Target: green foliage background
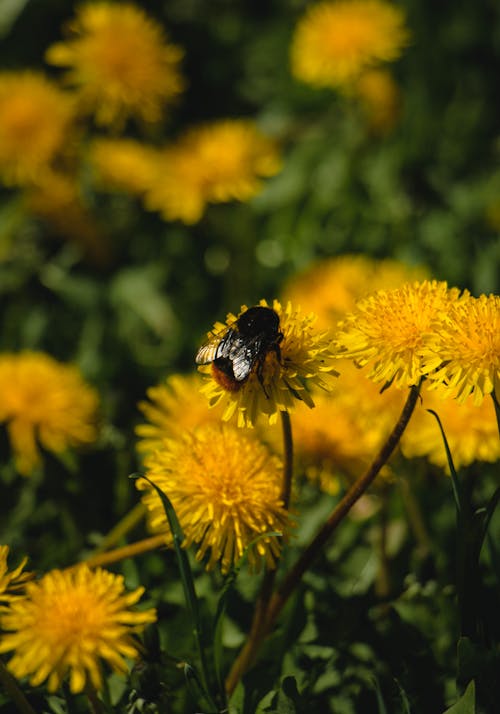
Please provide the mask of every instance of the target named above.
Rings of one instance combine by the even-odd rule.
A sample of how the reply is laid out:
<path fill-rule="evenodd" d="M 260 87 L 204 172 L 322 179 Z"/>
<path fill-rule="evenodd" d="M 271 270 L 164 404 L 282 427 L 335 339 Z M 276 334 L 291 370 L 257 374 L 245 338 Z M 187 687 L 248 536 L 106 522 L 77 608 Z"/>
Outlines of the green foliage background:
<path fill-rule="evenodd" d="M 333 92 L 316 90 L 296 82 L 289 73 L 288 51 L 292 30 L 308 3 L 296 1 L 152 0 L 139 4 L 168 28 L 170 39 L 184 47 L 188 90 L 160 131 L 166 138 L 203 119 L 250 116 L 281 142 L 285 167 L 250 203 L 212 206 L 194 227 L 165 222 L 126 196 L 95 193 L 81 178 L 88 203 L 103 228 L 105 260 L 99 260 L 26 212 L 17 190 L 0 190 L 0 350 L 40 349 L 63 361 L 75 361 L 101 394 L 104 425 L 99 443 L 85 454 L 62 462 L 46 453 L 44 473 L 25 481 L 14 472 L 5 431 L 0 432 L 2 488 L 0 542 L 10 544 L 14 560 L 28 553 L 31 567 L 39 572 L 75 563 L 137 502 L 137 495 L 127 475 L 136 470 L 134 425 L 142 419 L 135 406 L 148 387 L 171 373 L 193 371 L 193 356 L 208 327 L 228 311 L 278 295 L 285 280 L 317 258 L 355 252 L 429 266 L 434 276 L 477 294 L 500 290 L 500 97 L 497 86 L 500 63 L 500 5 L 493 0 L 477 3 L 422 0 L 402 0 L 413 41 L 392 69 L 403 94 L 403 114 L 393 133 L 377 138 L 369 133 L 358 107 Z M 376 519 L 346 522 L 306 578 L 281 627 L 235 697 L 233 711 L 440 714 L 455 701 L 471 679 L 477 679 L 478 702 L 453 711 L 494 713 L 500 693 L 492 672 L 498 671 L 499 519 L 494 517 L 479 565 L 481 595 L 474 614 L 480 621 L 481 641 L 463 640 L 456 656 L 460 627 L 456 604 L 455 513 L 450 482 L 422 461 L 412 464 L 413 489 L 431 537 L 431 548 L 421 557 L 399 491 L 388 492 L 390 585 L 386 598 L 377 597 Z M 120 565 L 130 585 L 145 584 L 160 613 L 163 661 L 157 657 L 135 687 L 150 701 L 164 703 L 141 711 L 194 712 L 181 672 L 168 657 L 192 658 L 190 637 L 174 555 L 152 554 Z M 4 68 L 45 68 L 43 55 L 77 5 L 67 0 L 13 0 L 0 6 L 0 65 Z M 225 637 L 228 666 L 248 626 L 258 583 L 242 573 L 228 600 L 228 621 Z M 302 485 L 299 534 L 293 552 L 313 533 L 334 502 Z M 498 475 L 498 466 L 472 466 L 463 476 L 476 505 L 486 504 Z M 198 570 L 196 583 L 203 609 L 213 610 L 222 580 Z M 135 711 L 115 684 L 116 711 Z M 65 711 L 61 699 L 52 698 L 52 711 Z M 12 712 L 12 703 L 3 697 L 0 712 Z M 34 692 L 31 701 L 43 708 L 41 695 Z M 168 695 L 157 683 L 166 676 Z M 78 700 L 71 711 L 87 711 Z M 146 535 L 139 525 L 132 537 Z"/>

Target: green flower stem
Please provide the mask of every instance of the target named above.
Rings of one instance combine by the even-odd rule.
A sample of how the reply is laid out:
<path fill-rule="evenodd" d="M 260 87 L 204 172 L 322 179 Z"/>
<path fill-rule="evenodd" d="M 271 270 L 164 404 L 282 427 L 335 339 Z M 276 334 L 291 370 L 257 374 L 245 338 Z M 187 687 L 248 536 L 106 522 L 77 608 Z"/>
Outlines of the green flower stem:
<path fill-rule="evenodd" d="M 282 426 L 283 442 L 283 456 L 284 460 L 283 469 L 283 480 L 281 497 L 285 508 L 289 508 L 292 487 L 293 467 L 293 441 L 290 414 L 284 410 L 280 412 Z"/>
<path fill-rule="evenodd" d="M 227 694 L 231 695 L 243 675 L 252 665 L 259 649 L 268 632 L 266 627 L 267 613 L 273 591 L 276 575 L 276 569 L 265 572 L 259 596 L 254 609 L 253 618 L 247 640 L 239 655 L 235 661 L 226 680 L 225 686 Z M 288 412 L 280 411 L 282 427 L 283 441 L 283 476 L 281 498 L 285 508 L 289 508 L 292 487 L 293 467 L 293 442 L 290 416 Z"/>
<path fill-rule="evenodd" d="M 337 527 L 349 512 L 352 507 L 365 492 L 388 460 L 396 447 L 410 419 L 418 399 L 420 391 L 420 384 L 411 387 L 409 394 L 398 421 L 379 453 L 366 473 L 356 480 L 337 505 L 311 542 L 304 551 L 272 597 L 268 611 L 266 627 L 268 633 L 271 629 L 289 598 L 299 584 L 303 575 L 318 555 Z"/>
<path fill-rule="evenodd" d="M 494 390 L 491 394 L 494 405 L 499 435 L 500 437 L 500 405 L 499 400 L 495 391 Z"/>
<path fill-rule="evenodd" d="M 23 714 L 37 714 L 31 706 L 25 697 L 16 680 L 7 670 L 2 660 L 0 660 L 0 684 L 17 708 L 17 711 Z"/>
<path fill-rule="evenodd" d="M 88 682 L 85 688 L 85 693 L 87 697 L 89 704 L 89 709 L 92 714 L 104 714 L 105 710 L 103 704 L 99 698 L 97 692 L 93 686 Z"/>
<path fill-rule="evenodd" d="M 267 608 L 264 623 L 260 611 L 258 626 L 252 627 L 252 632 L 235 662 L 226 682 L 226 689 L 229 695 L 233 692 L 239 681 L 255 659 L 258 649 L 273 627 L 284 606 L 299 584 L 303 575 L 318 555 L 337 527 L 342 521 L 359 498 L 363 495 L 390 457 L 397 445 L 411 417 L 419 396 L 420 384 L 410 388 L 409 394 L 398 421 L 383 447 L 366 473 L 355 482 L 337 505 L 319 531 L 291 569 L 273 595 Z"/>
<path fill-rule="evenodd" d="M 90 567 L 95 567 L 112 564 L 138 555 L 147 552 L 166 546 L 166 535 L 163 534 L 150 537 L 116 549 L 102 553 L 98 553 L 87 558 L 83 561 Z"/>
<path fill-rule="evenodd" d="M 99 546 L 94 550 L 93 555 L 97 555 L 107 551 L 121 541 L 143 518 L 147 510 L 142 502 L 138 502 L 112 529 L 103 539 Z"/>

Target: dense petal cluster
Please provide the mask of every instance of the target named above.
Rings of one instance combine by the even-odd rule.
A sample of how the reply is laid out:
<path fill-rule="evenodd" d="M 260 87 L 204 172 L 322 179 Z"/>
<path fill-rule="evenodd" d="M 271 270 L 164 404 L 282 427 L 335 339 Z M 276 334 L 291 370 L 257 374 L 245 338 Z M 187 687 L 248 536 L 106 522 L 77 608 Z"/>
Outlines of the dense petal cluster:
<path fill-rule="evenodd" d="M 448 398 L 448 391 L 441 383 L 432 387 L 429 382 L 421 392 L 421 398 L 401 439 L 401 452 L 409 458 L 423 456 L 427 457 L 430 462 L 448 471 L 448 459 L 437 420 L 428 410 L 432 410 L 438 414 L 452 455 L 455 468 L 466 466 L 476 461 L 494 462 L 500 459 L 500 443 L 494 405 L 491 399 L 484 400 L 478 406 L 474 402 L 474 397 L 470 394 L 460 402 L 456 399 Z"/>
<path fill-rule="evenodd" d="M 291 70 L 296 78 L 317 87 L 345 88 L 351 86 L 363 71 L 379 64 L 397 59 L 409 40 L 402 9 L 383 0 L 337 0 L 317 3 L 311 6 L 297 24 L 291 46 Z"/>
<path fill-rule="evenodd" d="M 273 567 L 280 552 L 282 541 L 286 540 L 291 523 L 281 497 L 281 465 L 279 460 L 251 433 L 228 426 L 205 425 L 176 439 L 165 439 L 161 447 L 147 457 L 145 461 L 147 475 L 168 497 L 173 505 L 185 536 L 184 546 L 188 547 L 193 543 L 198 544 L 197 559 L 201 560 L 209 553 L 207 568 L 212 568 L 219 561 L 223 573 L 236 566 L 246 551 L 250 568 L 257 571 L 263 561 L 268 569 Z M 146 490 L 143 500 L 149 511 L 152 530 L 162 532 L 169 530 L 161 500 L 145 481 L 138 480 L 138 488 Z"/>
<path fill-rule="evenodd" d="M 451 303 L 445 318 L 435 329 L 427 342 L 423 360 L 426 371 L 430 373 L 431 385 L 435 385 L 445 390 L 446 394 L 457 397 L 460 402 L 464 402 L 471 393 L 475 405 L 480 405 L 485 395 L 493 393 L 500 399 L 500 295 L 482 295 L 477 298 L 467 294 L 462 300 Z"/>
<path fill-rule="evenodd" d="M 141 8 L 129 3 L 96 2 L 84 4 L 79 8 L 73 21 L 68 25 L 68 40 L 54 44 L 47 51 L 47 62 L 68 69 L 65 81 L 76 90 L 83 107 L 94 113 L 97 123 L 103 125 L 120 125 L 130 116 L 148 122 L 156 122 L 162 118 L 165 106 L 180 94 L 185 85 L 178 67 L 183 54 L 180 48 L 166 41 L 161 26 L 147 16 Z"/>
<path fill-rule="evenodd" d="M 101 661 L 105 662 L 115 671 L 125 674 L 128 670 L 126 659 L 137 659 L 139 646 L 132 636 L 157 619 L 155 610 L 151 609 L 141 612 L 132 609 L 145 591 L 142 587 L 130 592 L 125 591 L 123 576 L 100 569 L 92 571 L 84 564 L 73 569 L 64 571 L 54 570 L 45 575 L 40 581 L 26 584 L 26 595 L 11 602 L 7 611 L 1 614 L 1 625 L 4 632 L 0 645 L 0 653 L 14 652 L 7 667 L 18 678 L 29 677 L 32 685 L 37 686 L 46 681 L 49 692 L 56 691 L 68 674 L 70 688 L 73 693 L 81 692 L 88 681 L 97 691 L 102 688 Z"/>
<path fill-rule="evenodd" d="M 41 73 L 30 71 L 5 71 L 0 73 L 0 176 L 6 185 L 22 185 L 43 180 L 51 171 L 54 160 L 68 139 L 73 115 L 73 103 L 70 97 L 62 91 Z"/>
<path fill-rule="evenodd" d="M 261 190 L 263 178 L 276 174 L 282 167 L 276 143 L 259 130 L 254 121 L 243 119 L 228 119 L 213 122 L 189 129 L 172 145 L 165 148 L 158 161 L 157 176 L 146 196 L 146 204 L 150 209 L 160 211 L 167 220 L 180 220 L 190 225 L 199 221 L 207 204 L 233 201 L 247 201 Z"/>
<path fill-rule="evenodd" d="M 97 437 L 96 421 L 98 397 L 94 389 L 87 385 L 76 367 L 60 363 L 47 354 L 33 352 L 5 353 L 0 355 L 0 421 L 6 424 L 17 467 L 20 473 L 27 475 L 40 463 L 39 443 L 49 451 L 60 453 L 71 447 L 92 443 Z"/>
<path fill-rule="evenodd" d="M 238 426 L 252 426 L 257 422 L 259 415 L 267 415 L 271 424 L 277 420 L 278 412 L 286 412 L 293 411 L 298 401 L 302 401 L 311 407 L 315 405 L 308 390 L 309 386 L 328 387 L 325 377 L 329 374 L 336 374 L 334 367 L 334 356 L 331 350 L 331 341 L 328 331 L 316 331 L 314 325 L 316 316 L 312 313 L 305 315 L 288 303 L 284 308 L 279 301 L 274 300 L 272 306 L 280 320 L 280 330 L 283 336 L 279 346 L 279 359 L 276 351 L 270 351 L 265 358 L 259 375 L 255 368 L 238 390 L 228 390 L 216 379 L 210 379 L 203 390 L 212 405 L 221 403 L 224 407 L 223 420 L 229 420 L 236 416 Z M 229 314 L 225 323 L 216 323 L 208 338 L 214 340 L 220 339 L 228 329 L 235 324 L 239 316 Z M 204 366 L 199 369 L 208 374 L 214 374 L 209 366 Z M 259 305 L 268 307 L 266 300 L 261 300 Z M 247 310 L 247 306 L 242 306 L 240 315 Z"/>
<path fill-rule="evenodd" d="M 161 448 L 165 438 L 180 437 L 185 431 L 191 431 L 204 424 L 221 422 L 221 409 L 210 409 L 205 400 L 201 398 L 200 391 L 204 382 L 200 374 L 196 373 L 188 376 L 178 375 L 171 375 L 165 382 L 149 388 L 147 392 L 148 400 L 142 400 L 138 406 L 148 423 L 138 424 L 135 430 L 139 440 L 137 444 L 137 451 L 144 454 Z"/>
<path fill-rule="evenodd" d="M 23 558 L 19 565 L 13 570 L 9 572 L 7 563 L 9 552 L 9 546 L 5 545 L 0 545 L 0 608 L 17 598 L 20 597 L 20 592 L 24 587 L 25 583 L 32 578 L 31 573 L 23 572 L 25 566 L 27 562 L 27 557 Z"/>
<path fill-rule="evenodd" d="M 445 282 L 426 281 L 409 284 L 393 290 L 381 290 L 366 298 L 359 301 L 354 312 L 350 313 L 340 325 L 336 338 L 339 356 L 352 358 L 361 366 L 367 366 L 368 376 L 376 382 L 392 383 L 401 388 L 418 384 L 422 377 L 437 365 L 424 363 L 423 355 L 429 340 L 443 324 L 452 304 L 463 299 L 456 288 L 449 289 Z"/>

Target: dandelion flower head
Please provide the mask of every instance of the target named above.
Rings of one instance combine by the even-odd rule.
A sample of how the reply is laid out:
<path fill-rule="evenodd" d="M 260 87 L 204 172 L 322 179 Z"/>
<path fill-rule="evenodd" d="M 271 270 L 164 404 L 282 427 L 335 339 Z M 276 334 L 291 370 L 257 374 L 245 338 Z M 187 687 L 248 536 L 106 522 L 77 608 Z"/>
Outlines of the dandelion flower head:
<path fill-rule="evenodd" d="M 428 339 L 444 320 L 451 303 L 461 298 L 457 288 L 448 289 L 446 282 L 426 281 L 409 283 L 392 290 L 381 290 L 359 301 L 355 310 L 340 324 L 336 339 L 338 354 L 343 357 L 350 357 L 361 367 L 367 366 L 368 377 L 376 382 L 390 382 L 401 388 L 417 384 L 426 371 L 422 355 Z"/>
<path fill-rule="evenodd" d="M 451 396 L 455 396 L 461 403 L 472 393 L 474 405 L 480 405 L 485 395 L 493 393 L 500 399 L 500 296 L 491 294 L 478 297 L 468 295 L 450 305 L 446 319 L 437 328 L 426 346 L 424 360 L 429 376 L 429 386 L 440 385 Z"/>
<path fill-rule="evenodd" d="M 454 465 L 457 469 L 477 461 L 494 462 L 500 458 L 500 443 L 494 405 L 492 400 L 484 400 L 478 405 L 474 404 L 474 396 L 470 394 L 460 402 L 456 399 L 450 398 L 447 390 L 440 383 L 431 389 L 429 383 L 425 383 L 421 395 L 421 401 L 417 403 L 414 413 L 401 439 L 401 451 L 408 458 L 425 456 L 432 463 L 442 468 L 449 474 L 448 460 L 440 428 L 434 415 L 426 410 L 432 410 L 438 414 L 445 433 L 452 456 Z"/>
<path fill-rule="evenodd" d="M 97 392 L 84 381 L 77 367 L 58 362 L 47 354 L 27 351 L 19 353 L 5 353 L 0 355 L 0 423 L 5 422 L 19 473 L 29 475 L 41 460 L 38 442 L 46 449 L 55 453 L 61 453 L 72 447 L 90 444 L 97 438 L 96 417 L 98 402 Z"/>
<path fill-rule="evenodd" d="M 244 431 L 228 425 L 213 425 L 207 424 L 178 438 L 164 440 L 163 447 L 148 455 L 145 461 L 147 475 L 169 498 L 175 510 L 185 536 L 184 547 L 198 544 L 197 559 L 201 560 L 209 553 L 207 568 L 212 569 L 218 561 L 224 574 L 237 565 L 247 549 L 250 570 L 259 570 L 262 563 L 272 569 L 280 552 L 282 541 L 286 540 L 291 523 L 280 494 L 281 476 L 281 462 L 255 437 L 255 432 Z M 155 531 L 164 532 L 168 530 L 167 520 L 159 497 L 144 480 L 137 480 L 137 487 L 146 490 L 143 500 L 148 509 L 151 528 Z M 282 536 L 266 535 L 279 532 Z"/>
<path fill-rule="evenodd" d="M 144 454 L 160 449 L 165 438 L 180 437 L 185 431 L 191 431 L 202 425 L 210 423 L 214 424 L 220 422 L 222 414 L 219 408 L 210 409 L 204 397 L 199 393 L 205 381 L 198 372 L 191 375 L 182 375 L 178 374 L 168 377 L 164 382 L 152 387 L 147 390 L 147 400 L 142 400 L 138 405 L 147 422 L 137 425 L 135 431 L 139 438 L 137 449 L 139 453 Z"/>
<path fill-rule="evenodd" d="M 83 564 L 67 571 L 55 570 L 48 573 L 39 581 L 28 583 L 25 597 L 17 599 L 11 603 L 7 612 L 2 614 L 2 627 L 4 631 L 0 645 L 0 653 L 14 652 L 7 666 L 11 673 L 18 678 L 29 677 L 32 686 L 38 686 L 46 681 L 49 692 L 57 691 L 68 674 L 71 693 L 81 692 L 88 681 L 96 690 L 101 690 L 103 684 L 101 666 L 103 661 L 115 671 L 123 674 L 128 671 L 126 659 L 136 659 L 139 653 L 139 645 L 133 637 L 147 624 L 155 621 L 156 615 L 152 608 L 141 612 L 133 609 L 145 590 L 141 587 L 129 593 L 125 589 L 123 577 L 99 568 L 93 571 Z"/>
<path fill-rule="evenodd" d="M 83 107 L 93 112 L 98 125 L 121 126 L 127 118 L 133 117 L 146 122 L 157 122 L 162 118 L 165 107 L 183 91 L 184 83 L 179 67 L 183 53 L 180 48 L 166 41 L 162 27 L 139 7 L 127 2 L 121 3 L 98 2 L 84 4 L 78 9 L 75 17 L 68 27 L 68 40 L 51 45 L 45 57 L 50 64 L 67 68 L 66 82 L 75 88 Z"/>
<path fill-rule="evenodd" d="M 121 192 L 133 195 L 142 195 L 151 185 L 156 174 L 157 153 L 156 149 L 133 139 L 119 139 L 101 138 L 93 141 L 89 149 L 89 161 L 95 176 L 95 181 L 98 187 L 105 190 Z"/>
<path fill-rule="evenodd" d="M 284 308 L 279 301 L 273 300 L 272 307 L 279 319 L 279 328 L 282 338 L 279 343 L 279 350 L 269 350 L 262 360 L 260 367 L 257 360 L 248 378 L 236 389 L 230 389 L 218 379 L 214 365 L 205 365 L 198 369 L 211 376 L 203 390 L 212 406 L 221 403 L 224 407 L 223 419 L 228 421 L 236 416 L 238 426 L 253 426 L 261 414 L 266 416 L 271 424 L 275 423 L 279 412 L 292 412 L 298 401 L 302 401 L 310 407 L 315 406 L 307 387 L 315 385 L 322 388 L 330 388 L 328 377 L 336 374 L 334 367 L 334 358 L 328 331 L 316 331 L 314 325 L 316 317 L 313 313 L 303 314 L 288 302 Z M 237 320 L 249 308 L 242 306 L 239 316 L 229 313 L 225 324 L 218 322 L 209 334 L 209 341 L 218 342 L 229 329 L 235 329 Z M 263 307 L 270 307 L 264 299 L 258 304 Z"/>
<path fill-rule="evenodd" d="M 160 211 L 167 220 L 180 220 L 188 224 L 193 224 L 200 220 L 207 204 L 234 201 L 246 202 L 262 189 L 262 180 L 275 174 L 281 169 L 281 162 L 276 142 L 261 132 L 253 120 L 239 119 L 227 119 L 216 121 L 189 129 L 173 144 L 165 148 L 159 164 L 157 179 L 153 182 L 146 198 L 147 208 Z"/>
<path fill-rule="evenodd" d="M 316 261 L 304 270 L 293 276 L 285 287 L 283 295 L 294 304 L 305 305 L 317 315 L 317 327 L 324 328 L 332 327 L 348 313 L 354 310 L 358 300 L 380 289 L 390 290 L 401 287 L 404 283 L 427 278 L 429 273 L 421 266 L 411 266 L 393 259 L 377 259 L 361 254 L 346 254 L 340 256 Z"/>
<path fill-rule="evenodd" d="M 6 545 L 0 545 L 0 609 L 4 609 L 5 604 L 12 601 L 20 596 L 20 592 L 24 587 L 26 582 L 32 578 L 31 573 L 23 572 L 28 559 L 25 557 L 14 570 L 9 571 L 7 563 L 10 547 Z"/>
<path fill-rule="evenodd" d="M 73 103 L 71 98 L 42 74 L 32 71 L 0 71 L 0 176 L 6 185 L 23 185 L 42 180 L 50 173 L 54 159 L 62 149 L 69 136 L 73 112 Z"/>
<path fill-rule="evenodd" d="M 344 88 L 350 86 L 362 72 L 379 64 L 396 60 L 410 39 L 405 24 L 405 18 L 400 8 L 384 0 L 337 0 L 312 4 L 296 26 L 291 46 L 291 71 L 296 78 L 316 87 Z"/>

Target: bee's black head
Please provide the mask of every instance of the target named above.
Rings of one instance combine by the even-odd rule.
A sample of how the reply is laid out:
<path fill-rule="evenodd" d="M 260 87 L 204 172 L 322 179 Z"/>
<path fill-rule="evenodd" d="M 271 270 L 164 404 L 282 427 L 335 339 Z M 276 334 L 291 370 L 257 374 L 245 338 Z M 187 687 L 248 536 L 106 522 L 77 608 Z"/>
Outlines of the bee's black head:
<path fill-rule="evenodd" d="M 246 337 L 252 337 L 263 334 L 267 334 L 270 337 L 278 335 L 280 322 L 278 314 L 271 308 L 260 306 L 255 306 L 248 309 L 243 313 L 239 317 L 236 324 L 239 332 Z"/>

